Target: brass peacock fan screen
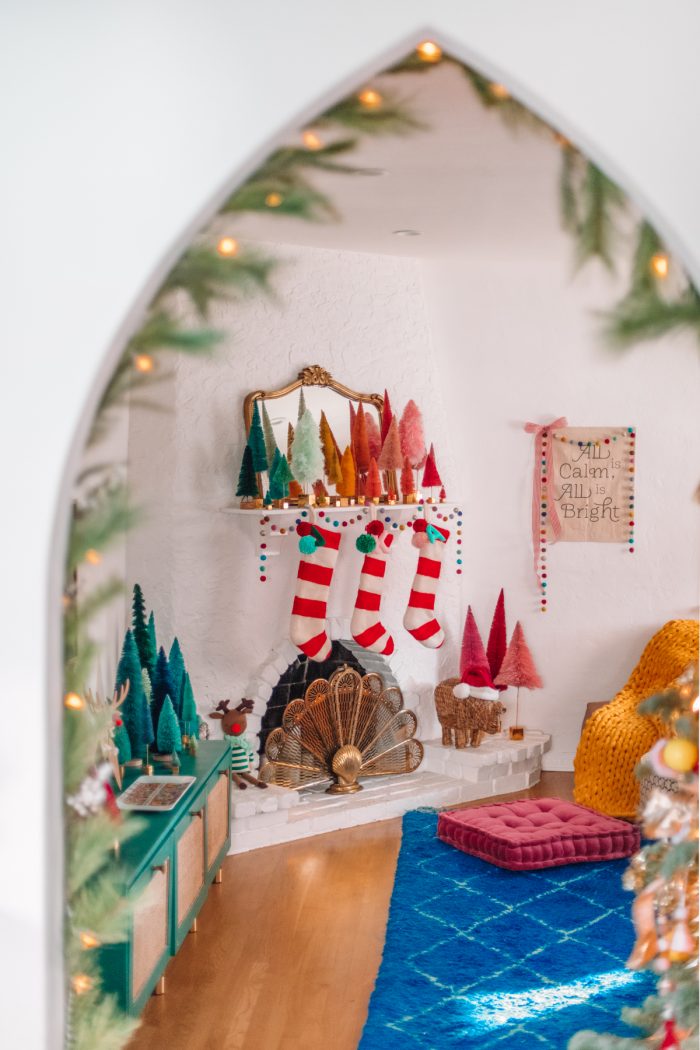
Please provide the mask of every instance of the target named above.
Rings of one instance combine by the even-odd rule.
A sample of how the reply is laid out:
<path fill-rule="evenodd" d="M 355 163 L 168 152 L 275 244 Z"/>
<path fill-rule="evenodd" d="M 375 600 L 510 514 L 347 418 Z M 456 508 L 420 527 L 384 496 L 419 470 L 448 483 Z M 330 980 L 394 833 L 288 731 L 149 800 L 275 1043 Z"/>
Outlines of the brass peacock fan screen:
<path fill-rule="evenodd" d="M 327 680 L 318 678 L 308 686 L 304 699 L 292 701 L 285 709 L 282 726 L 269 734 L 265 747 L 266 762 L 261 771 L 261 779 L 268 783 L 295 789 L 331 783 L 327 791 L 334 794 L 352 793 L 361 790 L 358 778 L 363 777 L 410 773 L 417 769 L 423 758 L 423 745 L 414 737 L 417 727 L 416 714 L 403 708 L 403 698 L 399 687 L 385 687 L 382 677 L 374 672 L 363 676 L 352 668 L 342 667 Z"/>

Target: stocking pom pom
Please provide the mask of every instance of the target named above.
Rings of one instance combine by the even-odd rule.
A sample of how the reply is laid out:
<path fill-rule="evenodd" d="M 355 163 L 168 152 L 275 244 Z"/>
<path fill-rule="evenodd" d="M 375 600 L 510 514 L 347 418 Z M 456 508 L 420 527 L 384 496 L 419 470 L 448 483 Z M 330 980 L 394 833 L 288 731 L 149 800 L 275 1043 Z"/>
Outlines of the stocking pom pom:
<path fill-rule="evenodd" d="M 382 522 L 375 520 L 369 523 L 366 527 L 366 532 L 371 535 L 377 537 L 381 535 L 384 531 L 384 526 Z"/>
<path fill-rule="evenodd" d="M 373 552 L 376 547 L 376 541 L 374 537 L 366 533 L 362 533 L 356 540 L 356 547 L 359 552 L 367 554 Z"/>
<path fill-rule="evenodd" d="M 313 535 L 308 534 L 301 537 L 299 541 L 299 549 L 302 554 L 310 555 L 314 553 L 317 547 L 317 542 Z"/>
<path fill-rule="evenodd" d="M 429 545 L 430 541 L 426 532 L 414 532 L 414 534 L 411 541 L 414 547 L 419 549 Z"/>

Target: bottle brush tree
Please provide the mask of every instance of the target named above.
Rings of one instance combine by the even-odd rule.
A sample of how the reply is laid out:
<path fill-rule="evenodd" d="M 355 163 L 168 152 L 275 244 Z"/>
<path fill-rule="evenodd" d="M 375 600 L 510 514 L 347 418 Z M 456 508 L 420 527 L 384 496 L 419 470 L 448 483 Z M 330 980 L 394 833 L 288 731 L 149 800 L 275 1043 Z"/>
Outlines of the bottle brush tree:
<path fill-rule="evenodd" d="M 158 650 L 155 623 L 154 614 L 152 610 L 149 615 L 148 626 L 148 630 L 150 641 L 150 650 L 152 653 L 152 662 L 148 669 L 149 671 L 149 677 L 153 675 Z"/>
<path fill-rule="evenodd" d="M 486 652 L 470 605 L 465 620 L 460 655 L 460 678 L 462 682 L 468 684 L 481 685 L 484 679 L 490 680 L 491 676 Z"/>
<path fill-rule="evenodd" d="M 384 441 L 378 463 L 379 469 L 385 472 L 387 490 L 392 497 L 396 499 L 398 488 L 397 472 L 401 471 L 403 466 L 403 458 L 401 447 L 400 436 L 397 421 L 393 418 Z"/>
<path fill-rule="evenodd" d="M 159 754 L 174 754 L 182 750 L 182 742 L 179 724 L 170 696 L 166 695 L 159 714 L 156 740 Z"/>
<path fill-rule="evenodd" d="M 186 671 L 185 664 L 180 645 L 176 636 L 172 644 L 168 658 L 168 664 L 170 671 L 173 688 L 173 692 L 170 694 L 177 717 L 181 719 L 182 701 L 182 693 Z"/>
<path fill-rule="evenodd" d="M 402 466 L 400 482 L 401 492 L 404 497 L 415 494 L 415 487 L 414 474 L 408 459 L 408 457 L 404 457 Z"/>
<path fill-rule="evenodd" d="M 155 663 L 156 653 L 146 617 L 144 596 L 140 586 L 137 582 L 133 588 L 132 611 L 132 629 L 139 655 L 141 667 L 151 671 Z"/>
<path fill-rule="evenodd" d="M 423 422 L 420 410 L 414 400 L 409 400 L 404 409 L 399 424 L 399 430 L 402 454 L 407 458 L 412 469 L 416 471 L 420 470 L 424 463 L 426 454 Z"/>
<path fill-rule="evenodd" d="M 354 427 L 352 444 L 355 461 L 356 472 L 364 479 L 369 471 L 370 459 L 369 443 L 368 439 L 366 423 L 366 415 L 362 403 L 360 403 L 357 410 Z"/>
<path fill-rule="evenodd" d="M 386 438 L 389 428 L 394 417 L 390 402 L 388 391 L 385 388 L 381 416 L 381 439 L 383 443 Z"/>
<path fill-rule="evenodd" d="M 132 760 L 131 744 L 128 733 L 122 718 L 118 718 L 115 723 L 113 733 L 113 740 L 118 752 L 118 759 L 120 766 Z"/>
<path fill-rule="evenodd" d="M 262 424 L 268 468 L 271 470 L 275 453 L 279 451 L 277 445 L 274 432 L 265 401 L 262 401 Z"/>
<path fill-rule="evenodd" d="M 356 494 L 356 480 L 354 460 L 350 446 L 347 446 L 342 456 L 341 465 L 342 481 L 336 484 L 336 491 L 341 497 L 348 498 L 354 498 Z"/>
<path fill-rule="evenodd" d="M 519 698 L 519 691 L 521 687 L 531 689 L 542 688 L 543 683 L 536 669 L 532 655 L 526 641 L 522 627 L 519 621 L 515 625 L 512 637 L 495 683 L 496 687 L 501 686 L 516 686 L 516 726 L 518 722 Z"/>
<path fill-rule="evenodd" d="M 161 710 L 166 696 L 172 696 L 174 692 L 174 687 L 166 654 L 162 645 L 159 650 L 152 685 L 151 713 L 154 727 L 158 726 Z"/>
<path fill-rule="evenodd" d="M 243 455 L 239 475 L 236 496 L 245 499 L 256 499 L 259 495 L 258 483 L 254 467 L 253 456 L 250 445 L 246 444 Z"/>
<path fill-rule="evenodd" d="M 184 682 L 181 724 L 184 732 L 189 735 L 197 736 L 199 727 L 199 717 L 189 675 L 190 674 L 186 673 Z"/>
<path fill-rule="evenodd" d="M 291 466 L 294 476 L 306 488 L 323 475 L 323 456 L 318 428 L 310 412 L 307 408 L 297 424 L 292 450 L 292 461 Z"/>
<path fill-rule="evenodd" d="M 365 414 L 365 422 L 370 458 L 374 458 L 378 461 L 381 454 L 382 446 L 382 439 L 379 425 L 372 411 L 368 410 Z"/>
<path fill-rule="evenodd" d="M 423 487 L 429 487 L 431 490 L 438 486 L 442 487 L 442 482 L 436 464 L 434 449 L 432 443 L 430 448 L 425 464 L 422 482 Z"/>
<path fill-rule="evenodd" d="M 286 457 L 282 455 L 275 470 L 275 484 L 276 488 L 281 494 L 274 498 L 284 499 L 290 497 L 290 486 L 295 480 Z"/>
<path fill-rule="evenodd" d="M 365 486 L 365 495 L 371 499 L 380 499 L 382 492 L 382 484 L 378 466 L 374 457 L 371 457 L 367 480 Z"/>
<path fill-rule="evenodd" d="M 276 445 L 275 448 L 269 471 L 269 496 L 270 500 L 278 500 L 284 498 L 284 487 L 278 477 L 278 469 L 283 457 Z"/>
<path fill-rule="evenodd" d="M 264 435 L 258 403 L 258 401 L 255 401 L 251 423 L 248 438 L 248 445 L 251 449 L 253 465 L 253 469 L 256 474 L 267 472 L 269 466 L 268 462 Z"/>
<path fill-rule="evenodd" d="M 152 689 L 150 673 L 146 669 L 142 669 L 142 684 L 145 702 L 143 710 L 144 714 L 144 737 L 147 741 L 149 746 L 155 740 L 155 732 L 151 712 Z"/>
<path fill-rule="evenodd" d="M 307 409 L 304 392 L 303 385 L 300 389 L 298 405 L 297 422 L 299 422 Z"/>
<path fill-rule="evenodd" d="M 295 432 L 294 428 L 291 422 L 289 421 L 287 431 L 287 459 L 291 463 L 292 449 Z"/>
<path fill-rule="evenodd" d="M 501 589 L 494 612 L 487 645 L 486 653 L 492 677 L 495 681 L 501 668 L 507 649 L 507 640 L 504 595 L 505 590 Z M 505 690 L 505 685 L 495 686 L 501 691 Z"/>
<path fill-rule="evenodd" d="M 146 748 L 153 740 L 152 727 L 147 715 L 145 697 L 142 684 L 142 670 L 138 650 L 131 630 L 127 630 L 125 636 L 115 682 L 115 692 L 128 682 L 129 686 L 128 694 L 120 710 L 129 738 L 133 758 L 144 758 Z"/>

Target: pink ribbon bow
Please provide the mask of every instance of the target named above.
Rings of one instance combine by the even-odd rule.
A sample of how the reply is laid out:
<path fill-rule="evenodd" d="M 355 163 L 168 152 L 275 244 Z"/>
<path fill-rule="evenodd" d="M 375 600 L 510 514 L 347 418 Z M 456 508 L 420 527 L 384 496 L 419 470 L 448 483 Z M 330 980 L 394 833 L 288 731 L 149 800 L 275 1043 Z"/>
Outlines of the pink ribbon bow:
<path fill-rule="evenodd" d="M 546 433 L 549 438 L 544 454 L 547 480 L 551 493 L 552 487 L 552 474 L 553 464 L 551 431 L 567 426 L 567 420 L 564 416 L 559 418 L 546 425 L 527 422 L 524 427 L 525 431 L 535 435 L 535 461 L 533 475 L 532 519 L 532 530 L 534 565 L 536 574 L 538 574 L 538 567 L 540 543 L 540 529 L 542 494 L 542 473 L 539 453 L 541 443 L 540 439 Z M 561 534 L 561 526 L 554 501 L 550 498 L 547 503 L 548 516 L 555 542 Z"/>

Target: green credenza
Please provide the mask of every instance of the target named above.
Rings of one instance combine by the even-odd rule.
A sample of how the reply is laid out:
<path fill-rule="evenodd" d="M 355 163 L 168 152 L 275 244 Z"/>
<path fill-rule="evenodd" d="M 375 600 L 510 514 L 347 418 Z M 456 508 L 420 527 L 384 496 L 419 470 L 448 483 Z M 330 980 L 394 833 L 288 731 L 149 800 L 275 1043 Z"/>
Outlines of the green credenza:
<path fill-rule="evenodd" d="M 123 891 L 131 901 L 129 935 L 126 941 L 99 949 L 105 990 L 116 994 L 123 1009 L 133 1014 L 139 1014 L 161 978 L 169 960 L 177 951 L 191 928 L 230 846 L 231 790 L 230 772 L 231 758 L 229 741 L 202 741 L 195 758 L 182 754 L 180 774 L 196 776 L 196 781 L 174 809 L 166 813 L 138 813 L 146 822 L 146 828 L 122 847 L 120 862 L 123 878 Z M 124 787 L 142 774 L 127 770 Z"/>

